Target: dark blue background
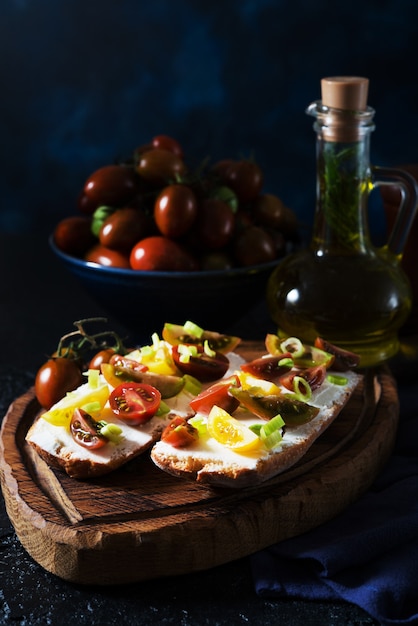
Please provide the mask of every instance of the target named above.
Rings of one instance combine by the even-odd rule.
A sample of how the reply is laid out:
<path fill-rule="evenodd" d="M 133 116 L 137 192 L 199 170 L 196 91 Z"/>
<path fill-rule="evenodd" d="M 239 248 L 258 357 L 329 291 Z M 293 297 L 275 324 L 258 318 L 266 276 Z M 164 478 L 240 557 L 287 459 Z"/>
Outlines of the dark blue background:
<path fill-rule="evenodd" d="M 94 169 L 126 155 L 156 134 L 171 134 L 182 143 L 191 163 L 202 160 L 253 154 L 265 171 L 266 189 L 280 195 L 307 224 L 312 218 L 314 203 L 315 139 L 311 119 L 305 115 L 306 105 L 320 97 L 320 78 L 331 74 L 358 74 L 371 78 L 369 104 L 376 109 L 376 130 L 372 137 L 372 161 L 382 165 L 418 161 L 418 12 L 415 0 L 353 0 L 341 3 L 331 0 L 3 0 L 0 4 L 0 76 L 1 198 L 0 231 L 49 232 L 60 218 L 74 212 L 76 199 L 85 179 Z"/>

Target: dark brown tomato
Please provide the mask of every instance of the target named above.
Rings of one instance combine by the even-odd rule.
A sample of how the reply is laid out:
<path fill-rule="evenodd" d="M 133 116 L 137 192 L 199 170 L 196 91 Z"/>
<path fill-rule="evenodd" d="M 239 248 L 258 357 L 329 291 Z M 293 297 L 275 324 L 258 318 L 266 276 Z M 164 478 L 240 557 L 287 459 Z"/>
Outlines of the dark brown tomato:
<path fill-rule="evenodd" d="M 156 186 L 162 186 L 174 181 L 178 176 L 182 176 L 186 171 L 186 167 L 182 158 L 170 151 L 158 148 L 143 152 L 139 157 L 137 167 L 137 171 L 142 179 Z"/>
<path fill-rule="evenodd" d="M 80 212 L 86 215 L 92 215 L 98 206 L 97 201 L 92 200 L 83 190 L 79 195 L 77 202 L 77 207 Z"/>
<path fill-rule="evenodd" d="M 272 261 L 276 258 L 276 251 L 275 244 L 271 236 L 262 228 L 258 226 L 250 226 L 239 233 L 234 243 L 234 251 L 236 259 L 241 266 L 248 266 L 260 264 Z"/>
<path fill-rule="evenodd" d="M 214 198 L 203 199 L 199 206 L 195 230 L 198 244 L 209 250 L 214 250 L 224 248 L 231 240 L 234 233 L 235 221 L 235 216 L 233 211 L 229 205 L 222 201 Z"/>
<path fill-rule="evenodd" d="M 115 350 L 112 348 L 106 348 L 97 352 L 92 358 L 89 363 L 88 369 L 93 369 L 100 370 L 103 363 L 109 363 L 111 359 L 115 354 Z"/>
<path fill-rule="evenodd" d="M 189 231 L 196 218 L 197 212 L 197 200 L 193 191 L 185 185 L 178 184 L 174 184 L 166 187 L 162 190 L 156 199 L 154 207 L 154 218 L 159 231 L 165 236 L 175 238 L 180 237 Z"/>
<path fill-rule="evenodd" d="M 197 269 L 197 265 L 195 260 L 188 252 L 185 248 L 175 241 L 163 236 L 152 236 L 144 239 L 137 243 L 132 250 L 130 256 L 130 263 L 132 268 L 136 270 L 149 271 L 193 271 Z"/>
<path fill-rule="evenodd" d="M 260 193 L 263 186 L 264 177 L 261 168 L 253 161 L 242 159 L 244 160 L 235 161 L 227 167 L 222 175 L 223 182 L 235 192 L 240 203 L 244 205 L 252 202 Z"/>
<path fill-rule="evenodd" d="M 96 206 L 105 205 L 120 207 L 128 203 L 131 198 L 135 196 L 138 188 L 138 177 L 133 167 L 122 165 L 108 165 L 99 169 L 92 173 L 85 183 L 83 192 L 92 202 L 96 202 Z"/>
<path fill-rule="evenodd" d="M 213 271 L 220 270 L 224 271 L 232 268 L 234 264 L 231 256 L 227 253 L 223 251 L 219 250 L 220 251 L 213 251 L 209 252 L 202 257 L 200 263 L 200 269 L 204 271 Z"/>
<path fill-rule="evenodd" d="M 100 244 L 97 244 L 90 249 L 84 257 L 86 261 L 108 267 L 130 269 L 129 256 L 116 250 L 112 250 Z"/>
<path fill-rule="evenodd" d="M 37 400 L 44 409 L 48 410 L 57 402 L 64 397 L 66 393 L 75 389 L 83 383 L 83 376 L 80 368 L 76 361 L 69 358 L 61 357 L 49 359 L 41 366 L 36 375 L 35 380 L 35 392 Z"/>
<path fill-rule="evenodd" d="M 137 242 L 149 234 L 149 219 L 143 210 L 127 207 L 116 210 L 106 219 L 101 228 L 99 234 L 99 240 L 102 245 L 110 249 L 128 253 Z"/>
<path fill-rule="evenodd" d="M 295 214 L 290 208 L 285 205 L 279 197 L 273 194 L 265 193 L 259 195 L 254 201 L 252 208 L 255 218 L 260 225 L 279 230 L 286 236 L 292 236 L 297 230 L 297 219 Z"/>
<path fill-rule="evenodd" d="M 91 218 L 82 216 L 71 216 L 60 221 L 57 225 L 54 231 L 53 236 L 54 241 L 58 248 L 62 251 L 73 256 L 80 257 L 84 256 L 87 250 L 93 245 L 96 240 L 91 230 Z"/>
<path fill-rule="evenodd" d="M 161 135 L 154 136 L 151 142 L 152 148 L 162 149 L 167 150 L 173 153 L 181 158 L 184 156 L 183 150 L 181 144 L 175 139 L 170 136 L 161 134 Z"/>

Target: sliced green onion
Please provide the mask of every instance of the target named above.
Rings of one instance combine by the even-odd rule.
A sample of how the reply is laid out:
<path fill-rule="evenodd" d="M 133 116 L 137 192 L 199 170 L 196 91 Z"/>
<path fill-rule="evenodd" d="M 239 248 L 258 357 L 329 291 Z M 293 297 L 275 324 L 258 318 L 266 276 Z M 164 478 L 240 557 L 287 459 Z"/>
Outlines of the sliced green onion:
<path fill-rule="evenodd" d="M 100 375 L 100 371 L 96 369 L 89 369 L 87 373 L 88 379 L 88 383 L 91 388 L 97 388 L 99 385 Z"/>
<path fill-rule="evenodd" d="M 97 423 L 100 427 L 98 431 L 100 435 L 104 436 L 110 441 L 117 444 L 121 441 L 122 437 L 122 429 L 115 424 L 102 421 Z"/>
<path fill-rule="evenodd" d="M 194 416 L 188 420 L 188 423 L 192 425 L 193 427 L 197 429 L 199 436 L 206 435 L 207 433 L 207 423 L 205 419 L 201 416 Z"/>
<path fill-rule="evenodd" d="M 204 329 L 203 329 L 192 321 L 188 320 L 183 326 L 184 330 L 189 334 L 199 339 L 201 338 L 204 332 Z"/>
<path fill-rule="evenodd" d="M 347 384 L 348 380 L 346 377 L 338 375 L 329 374 L 328 376 L 327 374 L 327 380 L 331 383 L 336 385 L 340 385 L 342 386 Z"/>
<path fill-rule="evenodd" d="M 294 337 L 289 337 L 280 343 L 280 347 L 283 352 L 289 352 L 295 357 L 301 357 L 304 353 L 305 349 L 302 343 L 298 338 Z"/>
<path fill-rule="evenodd" d="M 294 392 L 298 399 L 302 401 L 307 401 L 311 398 L 312 394 L 312 390 L 309 384 L 303 377 L 299 376 L 295 376 L 293 380 L 293 386 Z"/>
<path fill-rule="evenodd" d="M 152 344 L 155 349 L 158 349 L 160 345 L 160 339 L 158 333 L 153 333 L 152 336 Z"/>
<path fill-rule="evenodd" d="M 154 353 L 154 347 L 150 346 L 144 346 L 140 348 L 140 355 L 143 356 L 147 357 L 148 356 L 152 356 Z"/>
<path fill-rule="evenodd" d="M 167 414 L 170 410 L 170 407 L 162 400 L 161 399 L 160 404 L 156 412 L 156 416 L 163 416 Z"/>
<path fill-rule="evenodd" d="M 100 402 L 96 401 L 92 401 L 80 407 L 81 408 L 89 414 L 90 414 L 101 411 L 101 406 Z"/>
<path fill-rule="evenodd" d="M 283 438 L 280 430 L 276 430 L 268 436 L 264 438 L 263 439 L 264 446 L 268 449 L 271 450 L 281 442 Z"/>
<path fill-rule="evenodd" d="M 183 390 L 195 396 L 196 396 L 200 393 L 202 389 L 202 385 L 200 381 L 189 374 L 185 374 L 183 377 L 184 386 L 183 384 Z"/>
<path fill-rule="evenodd" d="M 256 434 L 259 436 L 260 436 L 260 432 L 263 425 L 259 423 L 256 423 L 249 426 L 250 431 L 251 430 Z"/>
<path fill-rule="evenodd" d="M 286 424 L 280 414 L 278 414 L 267 422 L 262 425 L 261 432 L 261 437 L 267 437 L 273 433 L 274 431 L 279 430 Z"/>
<path fill-rule="evenodd" d="M 208 340 L 205 340 L 204 343 L 204 351 L 207 356 L 211 357 L 215 357 L 216 355 L 216 351 L 215 351 L 210 348 Z"/>
<path fill-rule="evenodd" d="M 179 359 L 181 363 L 187 363 L 189 362 L 191 357 L 194 357 L 198 355 L 197 347 L 193 345 L 180 344 L 178 347 Z"/>
<path fill-rule="evenodd" d="M 285 357 L 285 358 L 279 360 L 278 365 L 281 366 L 286 366 L 293 367 L 294 361 L 293 363 L 293 359 L 289 357 Z"/>

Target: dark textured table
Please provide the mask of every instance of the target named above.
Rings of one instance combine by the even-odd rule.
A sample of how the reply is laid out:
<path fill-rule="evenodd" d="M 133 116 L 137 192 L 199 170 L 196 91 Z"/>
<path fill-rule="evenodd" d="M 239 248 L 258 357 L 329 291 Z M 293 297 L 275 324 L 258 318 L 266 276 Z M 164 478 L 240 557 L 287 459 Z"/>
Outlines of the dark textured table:
<path fill-rule="evenodd" d="M 313 626 L 370 626 L 377 623 L 357 607 L 344 603 L 320 603 L 261 599 L 255 594 L 249 559 L 243 559 L 208 571 L 115 587 L 84 587 L 68 583 L 43 570 L 25 551 L 16 537 L 0 498 L 0 624 L 39 625 L 84 624 L 88 625 L 179 624 L 183 626 L 259 624 L 266 626 L 279 624 Z M 104 314 L 54 258 L 46 243 L 37 238 L 0 235 L 0 265 L 2 288 L 0 311 L 1 344 L 0 377 L 0 418 L 4 416 L 10 403 L 33 384 L 34 374 L 46 355 L 54 350 L 58 337 L 72 329 L 73 320 Z M 268 322 L 262 309 L 253 313 L 259 315 L 257 331 L 262 337 Z"/>

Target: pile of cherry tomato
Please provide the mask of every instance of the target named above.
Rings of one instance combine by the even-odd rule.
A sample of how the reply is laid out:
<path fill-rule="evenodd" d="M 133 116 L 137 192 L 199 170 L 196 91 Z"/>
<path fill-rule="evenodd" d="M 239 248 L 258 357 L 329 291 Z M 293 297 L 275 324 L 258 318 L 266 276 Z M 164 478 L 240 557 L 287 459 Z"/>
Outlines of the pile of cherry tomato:
<path fill-rule="evenodd" d="M 284 204 L 279 197 L 263 190 L 264 177 L 261 167 L 252 159 L 225 159 L 193 170 L 187 166 L 182 146 L 174 138 L 164 135 L 157 135 L 148 144 L 138 147 L 126 162 L 102 166 L 88 177 L 78 199 L 77 213 L 60 221 L 54 231 L 55 244 L 63 252 L 101 265 L 139 270 L 186 271 L 224 269 L 249 266 L 272 261 L 283 256 L 298 238 L 298 224 L 294 212 Z"/>

